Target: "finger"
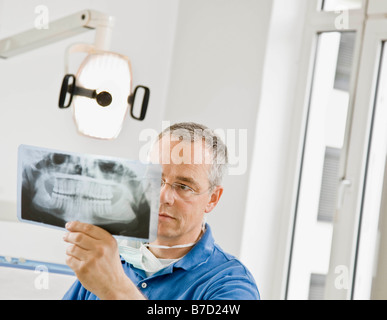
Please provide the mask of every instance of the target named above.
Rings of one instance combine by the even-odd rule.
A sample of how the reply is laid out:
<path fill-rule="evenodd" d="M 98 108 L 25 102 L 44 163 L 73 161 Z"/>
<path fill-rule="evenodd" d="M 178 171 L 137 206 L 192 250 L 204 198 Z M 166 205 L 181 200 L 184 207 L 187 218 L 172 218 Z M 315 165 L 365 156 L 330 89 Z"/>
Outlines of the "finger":
<path fill-rule="evenodd" d="M 93 248 L 95 244 L 96 239 L 91 237 L 88 235 L 84 233 L 80 232 L 68 232 L 63 236 L 63 240 L 66 242 L 77 245 L 82 248 L 86 250 L 89 250 Z"/>
<path fill-rule="evenodd" d="M 91 224 L 85 223 L 78 221 L 73 221 L 66 223 L 66 229 L 73 232 L 80 232 L 86 234 L 91 237 L 95 239 L 100 239 L 105 238 L 106 234 L 110 235 L 108 232 L 101 228 L 93 225 Z"/>
<path fill-rule="evenodd" d="M 73 270 L 75 271 L 79 269 L 80 267 L 82 262 L 78 259 L 72 256 L 67 255 L 66 260 L 65 260 L 67 265 Z"/>
<path fill-rule="evenodd" d="M 77 260 L 84 261 L 87 259 L 88 255 L 88 250 L 86 250 L 76 245 L 71 245 L 66 248 L 66 253 L 67 255 L 77 259 Z"/>

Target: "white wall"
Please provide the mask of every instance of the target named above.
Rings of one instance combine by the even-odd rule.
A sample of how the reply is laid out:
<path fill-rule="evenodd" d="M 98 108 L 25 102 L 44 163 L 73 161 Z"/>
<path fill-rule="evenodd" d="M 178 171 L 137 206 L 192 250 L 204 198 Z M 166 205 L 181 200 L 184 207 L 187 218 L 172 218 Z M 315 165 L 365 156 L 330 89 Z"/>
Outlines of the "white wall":
<path fill-rule="evenodd" d="M 246 161 L 246 169 L 235 175 L 228 175 L 224 181 L 225 190 L 220 202 L 215 210 L 209 214 L 208 219 L 212 227 L 216 240 L 224 249 L 238 256 L 240 252 L 242 228 L 244 220 L 248 178 L 251 164 L 251 157 L 254 139 L 257 113 L 261 91 L 263 65 L 272 1 L 262 0 L 182 0 L 180 2 L 172 68 L 164 118 L 172 122 L 181 121 L 196 121 L 215 129 L 235 130 L 235 137 L 238 142 L 240 130 L 247 130 L 247 149 L 241 149 L 240 161 Z M 238 145 L 236 151 L 240 151 Z"/>
<path fill-rule="evenodd" d="M 247 188 L 248 192 L 246 200 L 246 213 L 241 245 L 241 258 L 252 272 L 260 288 L 262 299 L 279 299 L 284 297 L 284 285 L 286 280 L 287 264 L 287 258 L 290 240 L 293 209 L 293 195 L 289 191 L 293 190 L 294 180 L 294 172 L 289 170 L 293 165 L 292 161 L 297 153 L 298 141 L 292 140 L 294 126 L 292 122 L 301 48 L 305 13 L 307 0 L 275 0 L 273 4 L 272 13 L 265 52 L 264 68 L 262 76 L 262 86 L 256 125 L 256 131 L 252 145 L 254 151 L 251 160 L 251 169 Z"/>

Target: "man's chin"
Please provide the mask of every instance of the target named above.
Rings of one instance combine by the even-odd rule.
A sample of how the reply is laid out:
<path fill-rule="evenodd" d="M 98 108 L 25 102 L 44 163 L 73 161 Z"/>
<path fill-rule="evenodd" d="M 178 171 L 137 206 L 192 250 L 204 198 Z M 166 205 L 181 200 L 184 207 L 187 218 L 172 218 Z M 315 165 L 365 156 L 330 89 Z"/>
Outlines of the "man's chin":
<path fill-rule="evenodd" d="M 157 236 L 160 237 L 173 237 L 176 233 L 176 227 L 174 223 L 173 225 L 173 221 L 159 221 L 158 228 Z"/>

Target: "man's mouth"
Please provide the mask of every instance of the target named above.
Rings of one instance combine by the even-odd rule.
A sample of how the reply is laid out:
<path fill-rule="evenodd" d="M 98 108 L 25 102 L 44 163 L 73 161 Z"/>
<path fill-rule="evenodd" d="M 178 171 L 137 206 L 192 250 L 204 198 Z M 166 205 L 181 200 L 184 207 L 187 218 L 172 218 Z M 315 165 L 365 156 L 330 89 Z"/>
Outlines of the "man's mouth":
<path fill-rule="evenodd" d="M 159 219 L 176 219 L 171 216 L 165 213 L 159 213 Z"/>

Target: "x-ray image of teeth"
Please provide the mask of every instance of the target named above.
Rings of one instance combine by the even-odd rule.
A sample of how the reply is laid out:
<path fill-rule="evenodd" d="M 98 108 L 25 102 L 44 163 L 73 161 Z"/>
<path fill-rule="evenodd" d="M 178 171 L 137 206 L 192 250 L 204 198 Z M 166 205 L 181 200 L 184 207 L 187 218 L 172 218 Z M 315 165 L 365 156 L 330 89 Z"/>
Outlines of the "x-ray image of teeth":
<path fill-rule="evenodd" d="M 19 149 L 18 196 L 19 200 L 18 217 L 22 221 L 46 224 L 63 228 L 66 222 L 76 220 L 93 224 L 102 227 L 114 235 L 123 236 L 146 240 L 150 240 L 156 238 L 158 217 L 161 169 L 158 165 L 122 159 L 65 152 L 40 148 L 31 146 L 21 145 Z"/>

